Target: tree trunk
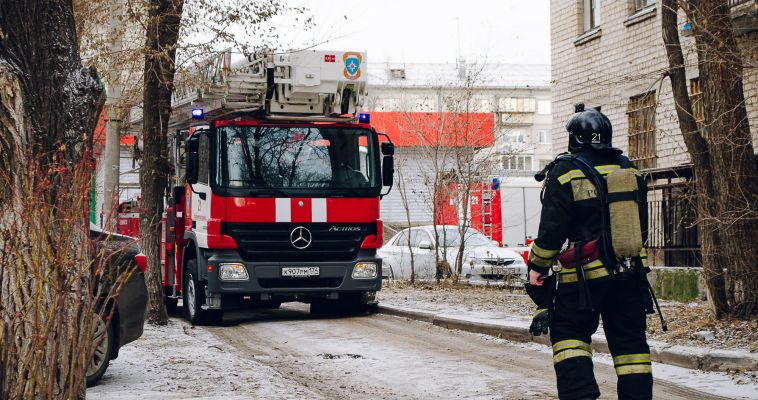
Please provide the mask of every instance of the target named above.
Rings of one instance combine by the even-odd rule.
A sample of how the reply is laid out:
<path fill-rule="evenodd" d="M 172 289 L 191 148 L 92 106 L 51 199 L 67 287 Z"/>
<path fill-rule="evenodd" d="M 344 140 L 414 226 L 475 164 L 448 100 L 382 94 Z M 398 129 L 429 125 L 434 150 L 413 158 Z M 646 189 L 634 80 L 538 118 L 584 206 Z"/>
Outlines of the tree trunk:
<path fill-rule="evenodd" d="M 105 99 L 102 85 L 98 82 L 96 70 L 82 67 L 71 2 L 58 0 L 0 0 L 0 183 L 0 333 L 0 398 L 75 398 L 83 396 L 87 355 L 92 343 L 92 283 L 87 279 L 91 276 L 87 224 L 91 163 L 92 131 Z"/>
<path fill-rule="evenodd" d="M 733 318 L 750 319 L 758 316 L 758 239 L 755 233 L 758 229 L 758 181 L 751 135 L 745 105 L 742 74 L 742 56 L 736 42 L 732 22 L 730 6 L 726 0 L 693 0 L 688 10 L 693 23 L 699 61 L 698 65 L 703 88 L 704 111 L 710 149 L 717 216 L 715 220 L 722 239 L 719 250 L 727 262 L 721 266 L 728 272 L 726 286 L 732 290 L 728 294 L 733 300 L 730 309 Z"/>
<path fill-rule="evenodd" d="M 701 134 L 693 115 L 692 106 L 687 89 L 687 78 L 685 74 L 684 61 L 677 25 L 677 0 L 664 0 L 662 4 L 662 32 L 669 62 L 669 75 L 680 128 L 693 165 L 695 180 L 695 202 L 698 207 L 701 241 L 701 252 L 703 260 L 703 272 L 706 280 L 709 303 L 715 316 L 721 317 L 728 312 L 723 273 L 720 269 L 723 264 L 719 258 L 718 244 L 719 240 L 713 221 L 715 214 L 713 199 L 715 195 L 712 183 L 712 171 L 708 144 Z"/>
<path fill-rule="evenodd" d="M 709 301 L 715 316 L 721 318 L 730 315 L 741 318 L 754 318 L 758 312 L 756 302 L 758 291 L 756 276 L 758 271 L 758 238 L 753 233 L 756 229 L 756 195 L 758 189 L 752 145 L 742 91 L 742 77 L 741 59 L 732 30 L 730 10 L 726 1 L 707 0 L 687 2 L 685 8 L 694 26 L 705 112 L 706 137 L 698 130 L 687 91 L 687 81 L 677 27 L 677 0 L 664 0 L 662 6 L 662 29 L 670 66 L 669 72 L 680 128 L 693 164 L 703 258 L 703 271 L 708 288 Z"/>
<path fill-rule="evenodd" d="M 146 279 L 148 289 L 149 301 L 147 318 L 150 323 L 161 325 L 167 324 L 168 317 L 165 305 L 160 260 L 160 233 L 165 194 L 167 190 L 170 167 L 167 148 L 168 124 L 171 111 L 171 98 L 173 86 L 177 45 L 183 6 L 183 0 L 150 0 L 148 7 L 148 20 L 144 76 L 143 119 L 143 157 L 140 172 L 141 200 L 140 217 L 140 245 L 148 260 Z"/>
<path fill-rule="evenodd" d="M 411 212 L 407 191 L 407 183 L 404 179 L 405 164 L 403 161 L 396 169 L 398 177 L 398 190 L 400 194 L 405 213 L 408 228 L 411 229 Z M 415 267 L 414 250 L 410 238 L 410 232 L 409 230 L 407 246 L 408 245 L 410 261 L 410 283 L 414 284 L 416 280 Z"/>

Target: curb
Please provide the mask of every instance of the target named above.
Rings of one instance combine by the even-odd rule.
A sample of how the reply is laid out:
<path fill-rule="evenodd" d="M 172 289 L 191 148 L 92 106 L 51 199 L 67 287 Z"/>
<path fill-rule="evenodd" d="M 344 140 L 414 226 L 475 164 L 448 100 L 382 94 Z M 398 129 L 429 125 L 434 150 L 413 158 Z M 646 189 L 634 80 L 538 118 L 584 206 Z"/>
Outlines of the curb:
<path fill-rule="evenodd" d="M 692 369 L 726 372 L 735 370 L 744 371 L 758 370 L 758 354 L 750 353 L 744 351 L 709 349 L 667 344 L 662 342 L 650 341 L 651 361 Z M 377 313 L 411 319 L 432 324 L 439 327 L 486 335 L 517 342 L 532 342 L 550 346 L 549 338 L 545 336 L 533 337 L 525 327 L 490 323 L 469 321 L 462 319 L 438 315 L 432 312 L 402 309 L 389 306 L 379 305 L 376 310 Z M 609 353 L 608 343 L 604 337 L 593 337 L 592 348 L 595 352 Z"/>

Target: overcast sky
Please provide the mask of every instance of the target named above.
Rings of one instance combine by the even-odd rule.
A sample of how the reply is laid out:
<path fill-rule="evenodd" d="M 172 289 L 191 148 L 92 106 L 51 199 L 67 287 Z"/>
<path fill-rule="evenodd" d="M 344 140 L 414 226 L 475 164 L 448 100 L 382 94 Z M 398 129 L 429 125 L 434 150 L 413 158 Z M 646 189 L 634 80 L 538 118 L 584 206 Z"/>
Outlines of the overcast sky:
<path fill-rule="evenodd" d="M 370 62 L 454 62 L 459 54 L 469 60 L 523 64 L 546 64 L 550 63 L 549 4 L 548 0 L 365 0 L 289 0 L 290 5 L 308 7 L 315 18 L 316 27 L 308 32 L 292 29 L 280 30 L 283 39 L 298 48 L 314 43 L 322 43 L 316 48 L 323 49 L 368 51 Z"/>

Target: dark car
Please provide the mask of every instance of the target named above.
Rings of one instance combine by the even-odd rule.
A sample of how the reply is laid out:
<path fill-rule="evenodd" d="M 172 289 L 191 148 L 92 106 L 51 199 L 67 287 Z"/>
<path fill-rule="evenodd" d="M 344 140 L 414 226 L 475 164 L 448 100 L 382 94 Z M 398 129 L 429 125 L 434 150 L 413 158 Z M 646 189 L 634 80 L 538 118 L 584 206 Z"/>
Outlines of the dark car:
<path fill-rule="evenodd" d="M 100 299 L 93 338 L 95 348 L 93 358 L 86 372 L 87 386 L 93 385 L 100 380 L 108 367 L 110 360 L 117 359 L 120 347 L 137 339 L 142 335 L 147 309 L 147 291 L 144 274 L 147 261 L 145 256 L 139 250 L 135 238 L 106 232 L 91 223 L 90 228 L 90 237 L 95 250 L 96 257 L 101 257 L 112 280 L 124 273 L 131 273 L 114 302 L 104 298 Z"/>

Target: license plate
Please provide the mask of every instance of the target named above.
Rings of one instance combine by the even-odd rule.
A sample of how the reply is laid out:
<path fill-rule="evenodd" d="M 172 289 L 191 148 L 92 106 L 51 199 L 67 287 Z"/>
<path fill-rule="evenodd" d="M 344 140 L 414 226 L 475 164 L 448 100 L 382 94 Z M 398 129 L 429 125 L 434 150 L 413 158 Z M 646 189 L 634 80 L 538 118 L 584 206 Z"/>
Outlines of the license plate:
<path fill-rule="evenodd" d="M 312 277 L 320 275 L 320 271 L 319 267 L 283 267 L 282 270 L 282 277 Z"/>

